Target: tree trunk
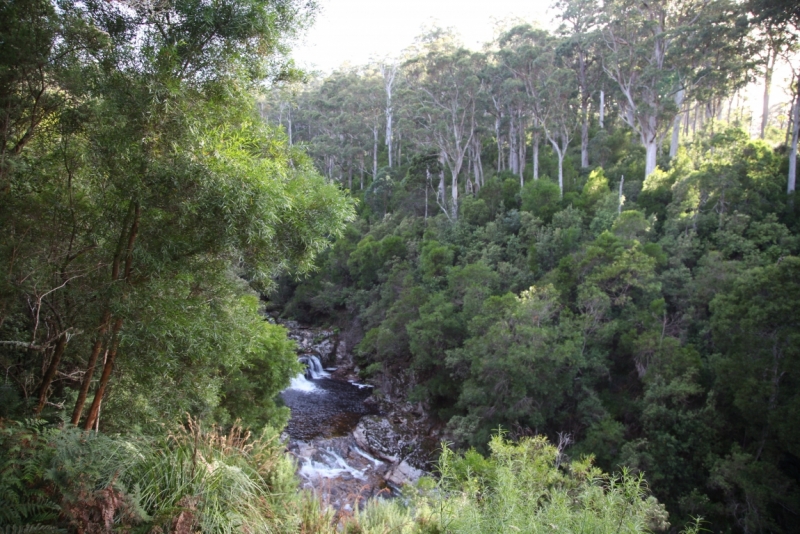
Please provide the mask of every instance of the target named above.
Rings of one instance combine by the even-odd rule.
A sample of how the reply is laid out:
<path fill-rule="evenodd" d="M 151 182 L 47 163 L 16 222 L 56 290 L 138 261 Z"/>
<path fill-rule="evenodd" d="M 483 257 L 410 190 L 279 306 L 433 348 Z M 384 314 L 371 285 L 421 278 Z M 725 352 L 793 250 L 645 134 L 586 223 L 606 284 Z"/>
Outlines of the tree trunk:
<path fill-rule="evenodd" d="M 479 192 L 483 185 L 483 174 L 480 154 L 481 150 L 481 145 L 476 136 L 472 138 L 470 145 L 470 158 L 474 179 L 475 193 Z"/>
<path fill-rule="evenodd" d="M 527 146 L 526 141 L 526 132 L 521 122 L 518 132 L 519 133 L 518 150 L 518 157 L 517 159 L 519 167 L 519 174 L 521 187 L 524 186 L 524 173 L 526 165 Z"/>
<path fill-rule="evenodd" d="M 679 112 L 674 119 L 672 135 L 670 146 L 670 160 L 674 159 L 677 154 L 681 122 L 682 118 L 682 113 Z M 682 107 L 685 96 L 685 90 L 681 89 L 675 94 L 675 105 L 679 111 Z"/>
<path fill-rule="evenodd" d="M 393 158 L 392 135 L 392 108 L 388 106 L 386 114 L 387 121 L 386 132 L 386 144 L 388 152 L 388 163 L 390 170 L 393 166 Z M 392 96 L 389 96 L 390 101 Z"/>
<path fill-rule="evenodd" d="M 645 178 L 650 175 L 656 170 L 657 162 L 657 154 L 658 148 L 657 139 L 653 138 L 649 138 L 647 139 L 641 139 L 645 142 L 646 156 L 646 167 Z"/>
<path fill-rule="evenodd" d="M 451 172 L 452 177 L 451 180 L 451 214 L 453 221 L 457 220 L 458 216 L 458 205 L 459 199 L 458 182 L 459 166 L 454 166 Z"/>
<path fill-rule="evenodd" d="M 501 113 L 496 99 L 493 96 L 492 99 L 497 113 L 495 116 L 495 122 L 494 126 L 495 132 L 495 137 L 497 145 L 497 151 L 496 172 L 502 172 L 502 146 L 500 130 L 501 125 L 502 113 Z"/>
<path fill-rule="evenodd" d="M 480 185 L 481 188 L 485 184 L 483 166 L 482 167 L 481 148 L 481 144 L 477 142 L 476 159 L 476 169 L 479 173 Z"/>
<path fill-rule="evenodd" d="M 760 138 L 764 139 L 769 117 L 770 86 L 775 62 L 777 54 L 773 52 L 771 46 L 767 51 L 768 54 L 765 75 L 765 87 L 763 97 L 762 119 L 760 131 Z"/>
<path fill-rule="evenodd" d="M 373 152 L 373 181 L 377 180 L 377 170 L 378 162 L 377 164 L 378 157 L 377 153 L 378 149 L 378 130 L 377 125 L 373 128 L 374 137 Z"/>
<path fill-rule="evenodd" d="M 447 204 L 446 197 L 446 193 L 445 176 L 444 169 L 442 169 L 439 174 L 439 183 L 437 191 L 436 198 L 437 204 L 442 211 L 448 218 L 448 219 L 452 220 L 451 209 L 448 209 Z"/>
<path fill-rule="evenodd" d="M 426 167 L 426 171 L 425 194 L 425 208 L 424 217 L 426 221 L 428 217 L 428 186 L 431 181 L 431 177 L 430 173 L 429 168 Z"/>
<path fill-rule="evenodd" d="M 553 147 L 557 154 L 558 160 L 558 182 L 560 190 L 560 195 L 562 199 L 563 197 L 564 188 L 563 183 L 563 164 L 564 154 L 559 145 L 554 138 L 550 138 L 550 141 Z"/>
<path fill-rule="evenodd" d="M 800 137 L 800 77 L 799 75 L 797 81 L 798 87 L 793 108 L 792 119 L 793 124 L 792 133 L 791 149 L 789 155 L 789 165 L 787 191 L 790 194 L 794 192 L 796 187 L 796 174 L 798 147 L 798 137 Z"/>
<path fill-rule="evenodd" d="M 99 383 L 84 428 L 90 430 L 98 414 L 99 406 L 108 384 L 119 344 L 119 335 L 123 322 L 122 318 L 118 318 L 114 326 L 112 336 L 112 346 Z M 124 272 L 122 278 L 126 283 L 130 280 L 133 262 L 133 251 L 138 235 L 141 213 L 141 205 L 137 202 L 133 202 L 133 221 L 131 226 L 126 248 Z"/>
<path fill-rule="evenodd" d="M 599 119 L 599 127 L 604 130 L 605 103 L 605 95 L 603 90 L 601 90 L 600 93 Z"/>
<path fill-rule="evenodd" d="M 39 415 L 42 411 L 46 403 L 47 395 L 50 386 L 55 376 L 61 359 L 65 350 L 67 343 L 67 336 L 65 332 L 59 338 L 56 345 L 49 365 L 43 377 L 39 390 L 39 398 L 37 406 L 34 411 L 35 415 Z"/>
<path fill-rule="evenodd" d="M 517 140 L 516 126 L 513 112 L 510 116 L 508 137 L 509 141 L 508 151 L 509 165 L 509 169 L 513 174 L 518 174 L 519 168 L 517 157 L 517 148 L 516 146 Z"/>
<path fill-rule="evenodd" d="M 539 154 L 540 134 L 537 132 L 535 132 L 532 137 L 532 149 L 533 179 L 538 181 L 539 177 Z"/>
<path fill-rule="evenodd" d="M 589 142 L 589 108 L 591 96 L 588 86 L 587 73 L 587 52 L 582 45 L 578 47 L 578 77 L 580 92 L 580 108 L 581 130 L 581 168 L 584 169 L 588 168 L 589 164 L 588 146 Z"/>
<path fill-rule="evenodd" d="M 103 338 L 108 328 L 108 323 L 111 317 L 110 311 L 106 311 L 101 321 L 97 337 L 93 346 L 88 363 L 81 385 L 78 397 L 72 415 L 71 423 L 76 426 L 79 424 L 85 402 L 90 388 L 91 382 L 99 354 L 102 350 L 103 346 Z"/>
<path fill-rule="evenodd" d="M 585 169 L 589 167 L 589 156 L 588 152 L 589 136 L 589 131 L 588 118 L 583 123 L 581 129 L 581 167 Z"/>
<path fill-rule="evenodd" d="M 384 86 L 386 94 L 386 105 L 385 109 L 386 125 L 386 137 L 385 141 L 388 151 L 388 163 L 390 170 L 393 166 L 393 154 L 392 143 L 393 133 L 392 129 L 393 125 L 393 115 L 392 92 L 393 86 L 398 68 L 397 65 L 381 65 L 381 72 L 384 79 Z"/>
<path fill-rule="evenodd" d="M 98 357 L 103 347 L 103 339 L 108 328 L 108 324 L 111 318 L 111 313 L 107 308 L 98 327 L 98 333 L 92 348 L 77 400 L 73 412 L 71 423 L 77 426 L 80 420 L 88 393 Z M 140 212 L 138 203 L 132 203 L 126 216 L 112 263 L 111 281 L 115 283 L 120 277 L 120 272 L 123 254 L 125 250 L 125 239 L 127 234 L 129 246 L 131 246 L 131 236 L 135 240 L 134 231 L 138 231 L 138 219 Z M 135 226 L 128 230 L 132 223 L 131 219 L 135 219 Z M 121 322 L 119 327 L 115 326 L 115 334 L 121 326 Z"/>
<path fill-rule="evenodd" d="M 109 381 L 112 372 L 115 359 L 118 351 L 119 343 L 119 336 L 117 335 L 113 341 L 103 368 L 103 371 L 93 401 L 91 405 L 83 428 L 88 431 L 92 429 L 99 414 L 99 409 Z M 122 320 L 118 318 L 115 328 L 116 330 L 117 324 L 122 327 Z"/>

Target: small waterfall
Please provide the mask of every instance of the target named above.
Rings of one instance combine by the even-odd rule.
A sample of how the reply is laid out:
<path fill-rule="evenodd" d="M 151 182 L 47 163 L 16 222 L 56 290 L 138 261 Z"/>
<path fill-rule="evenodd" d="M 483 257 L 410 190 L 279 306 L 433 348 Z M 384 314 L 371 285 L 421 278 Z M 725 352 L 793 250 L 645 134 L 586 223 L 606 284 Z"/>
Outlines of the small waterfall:
<path fill-rule="evenodd" d="M 292 378 L 289 387 L 286 389 L 300 391 L 308 393 L 319 392 L 318 388 L 316 387 L 314 383 L 309 380 L 302 373 L 295 376 L 297 377 Z"/>
<path fill-rule="evenodd" d="M 299 356 L 298 360 L 305 365 L 306 370 L 295 377 L 291 379 L 290 386 L 286 389 L 299 391 L 307 393 L 318 393 L 322 392 L 311 380 L 326 378 L 330 377 L 329 373 L 325 372 L 318 357 L 310 354 Z"/>
<path fill-rule="evenodd" d="M 326 378 L 330 377 L 329 373 L 325 372 L 319 359 L 317 356 L 307 354 L 299 357 L 299 361 L 305 365 L 306 367 L 305 377 L 309 379 L 317 379 Z"/>

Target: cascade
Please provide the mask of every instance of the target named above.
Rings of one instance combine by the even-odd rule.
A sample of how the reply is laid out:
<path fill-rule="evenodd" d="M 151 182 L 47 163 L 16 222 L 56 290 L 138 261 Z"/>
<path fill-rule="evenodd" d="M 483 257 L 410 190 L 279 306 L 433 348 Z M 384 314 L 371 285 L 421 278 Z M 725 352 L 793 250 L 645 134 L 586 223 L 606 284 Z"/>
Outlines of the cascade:
<path fill-rule="evenodd" d="M 299 349 L 298 360 L 306 368 L 291 380 L 291 384 L 281 394 L 282 401 L 292 411 L 284 434 L 288 451 L 297 459 L 298 472 L 304 487 L 313 489 L 324 496 L 324 500 L 337 509 L 352 509 L 353 503 L 362 502 L 369 497 L 386 494 L 387 488 L 395 491 L 405 482 L 416 480 L 422 473 L 405 460 L 417 445 L 395 430 L 393 424 L 381 414 L 372 396 L 373 385 L 360 383 L 350 353 L 336 353 L 337 344 L 333 331 L 303 327 L 296 323 L 288 323 L 290 338 L 296 341 Z M 323 368 L 320 355 L 335 355 L 333 363 L 339 367 Z"/>
<path fill-rule="evenodd" d="M 306 366 L 305 378 L 312 379 L 328 378 L 330 376 L 323 368 L 319 358 L 315 355 L 307 354 L 299 357 L 298 360 Z"/>

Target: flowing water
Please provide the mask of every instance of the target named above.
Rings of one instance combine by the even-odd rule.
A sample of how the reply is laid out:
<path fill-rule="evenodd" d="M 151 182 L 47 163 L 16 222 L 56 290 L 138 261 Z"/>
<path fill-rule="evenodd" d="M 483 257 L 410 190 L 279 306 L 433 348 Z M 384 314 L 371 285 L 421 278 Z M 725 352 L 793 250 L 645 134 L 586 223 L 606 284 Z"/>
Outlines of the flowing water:
<path fill-rule="evenodd" d="M 296 457 L 298 464 L 298 475 L 302 478 L 304 486 L 317 491 L 326 502 L 337 509 L 351 509 L 368 498 L 392 493 L 391 483 L 387 483 L 387 477 L 391 478 L 393 463 L 376 457 L 364 444 L 360 445 L 354 434 L 362 417 L 369 416 L 380 417 L 376 402 L 371 402 L 372 386 L 357 383 L 352 369 L 324 368 L 322 361 L 347 360 L 338 344 L 329 341 L 334 334 L 314 329 L 303 328 L 295 323 L 289 323 L 290 336 L 297 341 L 300 352 L 298 359 L 305 367 L 305 372 L 293 378 L 290 385 L 281 395 L 284 402 L 292 411 L 286 430 L 288 450 Z"/>
<path fill-rule="evenodd" d="M 287 449 L 297 459 L 298 471 L 304 486 L 317 492 L 326 503 L 339 510 L 347 510 L 363 504 L 370 497 L 391 495 L 404 484 L 413 482 L 423 474 L 430 447 L 420 446 L 431 433 L 425 417 L 400 397 L 390 399 L 385 390 L 380 403 L 373 396 L 373 386 L 359 383 L 358 370 L 346 346 L 333 331 L 307 327 L 291 322 L 285 324 L 298 347 L 298 359 L 305 367 L 304 372 L 293 378 L 289 387 L 280 395 L 292 412 L 285 432 Z"/>
<path fill-rule="evenodd" d="M 372 388 L 358 385 L 342 379 L 331 378 L 330 373 L 323 370 L 319 360 L 316 356 L 302 356 L 299 360 L 307 365 L 307 371 L 293 379 L 289 388 L 283 391 L 282 397 L 292 414 L 286 430 L 290 439 L 307 441 L 319 437 L 326 438 L 346 436 L 354 430 L 362 416 L 379 413 L 375 406 L 364 402 L 372 395 Z"/>

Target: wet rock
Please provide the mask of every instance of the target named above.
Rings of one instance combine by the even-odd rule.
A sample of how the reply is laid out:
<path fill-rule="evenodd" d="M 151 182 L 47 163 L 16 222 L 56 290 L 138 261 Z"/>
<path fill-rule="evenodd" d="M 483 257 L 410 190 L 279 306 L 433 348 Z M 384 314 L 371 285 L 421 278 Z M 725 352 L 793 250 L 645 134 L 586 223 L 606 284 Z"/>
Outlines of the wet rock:
<path fill-rule="evenodd" d="M 359 449 L 352 436 L 331 438 L 316 438 L 308 442 L 297 440 L 287 442 L 287 449 L 297 458 L 299 471 L 304 487 L 315 490 L 325 502 L 337 509 L 351 509 L 355 506 L 362 506 L 369 498 L 385 494 L 385 475 L 390 466 Z"/>
<path fill-rule="evenodd" d="M 401 487 L 406 484 L 414 484 L 424 473 L 420 470 L 412 466 L 405 460 L 390 468 L 390 469 L 385 476 L 386 481 L 396 486 Z"/>
<path fill-rule="evenodd" d="M 393 463 L 398 462 L 403 455 L 405 449 L 410 445 L 408 438 L 396 424 L 386 418 L 379 416 L 363 416 L 353 433 L 355 439 L 359 446 L 376 456 Z"/>

